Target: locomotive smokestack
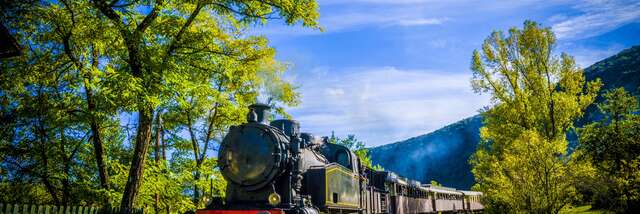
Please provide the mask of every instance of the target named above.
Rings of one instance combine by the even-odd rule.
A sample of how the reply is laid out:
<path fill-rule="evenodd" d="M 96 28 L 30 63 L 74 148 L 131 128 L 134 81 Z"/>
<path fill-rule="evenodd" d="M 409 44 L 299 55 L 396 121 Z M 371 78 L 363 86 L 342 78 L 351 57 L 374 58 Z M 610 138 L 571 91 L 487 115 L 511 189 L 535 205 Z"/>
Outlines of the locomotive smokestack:
<path fill-rule="evenodd" d="M 268 119 L 270 115 L 270 106 L 265 104 L 257 103 L 249 106 L 250 111 L 249 112 L 247 117 L 247 121 L 251 123 L 256 123 L 269 124 Z"/>

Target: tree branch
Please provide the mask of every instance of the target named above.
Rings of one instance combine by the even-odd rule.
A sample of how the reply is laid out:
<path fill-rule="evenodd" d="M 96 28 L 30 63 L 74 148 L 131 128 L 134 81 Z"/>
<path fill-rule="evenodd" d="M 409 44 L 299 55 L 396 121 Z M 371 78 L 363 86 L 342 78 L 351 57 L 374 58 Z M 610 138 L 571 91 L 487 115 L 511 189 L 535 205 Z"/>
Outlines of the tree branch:
<path fill-rule="evenodd" d="M 134 34 L 139 34 L 144 33 L 144 32 L 153 22 L 156 19 L 164 1 L 162 0 L 156 0 L 156 1 L 152 10 L 143 20 L 137 27 Z"/>

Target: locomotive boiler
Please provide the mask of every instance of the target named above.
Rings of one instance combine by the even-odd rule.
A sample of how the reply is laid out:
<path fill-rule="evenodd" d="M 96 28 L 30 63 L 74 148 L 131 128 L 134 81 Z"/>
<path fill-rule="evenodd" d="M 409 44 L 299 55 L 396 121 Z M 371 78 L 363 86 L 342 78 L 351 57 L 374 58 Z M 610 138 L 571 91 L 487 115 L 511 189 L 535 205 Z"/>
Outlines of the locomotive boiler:
<path fill-rule="evenodd" d="M 444 197 L 446 193 L 429 192 L 430 188 L 418 185 L 407 185 L 406 179 L 400 177 L 391 172 L 376 171 L 362 165 L 358 157 L 346 147 L 328 142 L 328 137 L 316 137 L 308 133 L 301 133 L 299 123 L 293 120 L 282 119 L 269 122 L 270 106 L 262 104 L 254 104 L 248 107 L 247 123 L 231 127 L 221 144 L 219 152 L 218 166 L 224 179 L 228 181 L 225 199 L 213 200 L 206 209 L 198 210 L 196 214 L 259 214 L 280 213 L 307 214 L 330 213 L 426 213 L 445 210 L 436 208 L 436 198 L 460 199 L 459 206 L 450 211 L 464 211 L 462 197 Z M 459 191 L 452 194 L 464 194 Z"/>

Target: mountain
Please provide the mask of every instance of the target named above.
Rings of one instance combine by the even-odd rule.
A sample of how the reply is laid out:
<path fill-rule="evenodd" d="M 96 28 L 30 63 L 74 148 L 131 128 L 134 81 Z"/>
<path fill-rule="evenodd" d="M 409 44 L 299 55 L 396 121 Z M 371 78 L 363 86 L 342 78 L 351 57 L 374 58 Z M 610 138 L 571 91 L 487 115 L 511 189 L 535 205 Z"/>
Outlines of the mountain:
<path fill-rule="evenodd" d="M 599 77 L 604 84 L 601 92 L 606 90 L 620 87 L 624 87 L 626 91 L 630 92 L 636 95 L 640 94 L 640 46 L 634 46 L 633 48 L 626 49 L 615 55 L 598 62 L 584 69 L 586 79 L 590 81 Z M 599 119 L 601 115 L 595 105 L 593 105 L 588 108 L 587 113 L 577 124 L 584 124 Z M 599 97 L 598 97 L 598 102 L 603 100 Z"/>
<path fill-rule="evenodd" d="M 417 180 L 426 183 L 434 180 L 447 186 L 463 189 L 468 189 L 473 185 L 474 180 L 468 160 L 475 150 L 479 141 L 479 129 L 482 125 L 482 117 L 477 115 L 449 125 L 430 133 L 394 143 L 372 148 L 370 150 L 371 157 L 374 164 L 379 164 L 386 170 L 395 172 L 402 176 Z M 603 90 L 620 87 L 624 87 L 628 91 L 637 93 L 640 85 L 640 46 L 634 46 L 584 69 L 586 79 L 590 81 L 600 77 L 604 85 Z M 579 121 L 579 124 L 584 124 L 600 117 L 596 107 L 589 107 L 583 120 Z"/>
<path fill-rule="evenodd" d="M 470 171 L 470 167 L 467 162 L 468 158 L 475 151 L 477 143 L 480 141 L 478 130 L 482 125 L 482 118 L 478 115 L 454 123 L 431 133 L 408 139 L 404 141 L 373 148 L 369 150 L 374 164 L 379 164 L 386 170 L 392 171 L 402 176 L 414 179 L 426 183 L 434 180 L 439 182 L 446 186 L 460 188 L 465 188 L 470 187 L 473 183 L 473 176 Z"/>

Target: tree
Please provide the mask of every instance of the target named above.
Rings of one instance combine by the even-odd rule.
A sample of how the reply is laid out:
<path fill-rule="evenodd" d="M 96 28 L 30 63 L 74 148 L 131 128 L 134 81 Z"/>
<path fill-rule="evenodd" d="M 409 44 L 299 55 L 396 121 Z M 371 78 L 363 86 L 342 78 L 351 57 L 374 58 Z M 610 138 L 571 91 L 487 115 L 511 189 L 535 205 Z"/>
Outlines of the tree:
<path fill-rule="evenodd" d="M 596 192 L 594 200 L 596 206 L 624 212 L 640 209 L 640 116 L 633 114 L 640 110 L 637 98 L 629 94 L 622 88 L 608 90 L 603 96 L 604 102 L 597 105 L 604 116 L 600 121 L 593 122 L 580 130 L 580 143 L 579 150 L 586 160 L 590 161 L 597 169 L 596 179 L 602 181 L 598 184 L 605 187 Z"/>
<path fill-rule="evenodd" d="M 138 120 L 134 151 L 128 178 L 121 204 L 122 213 L 128 212 L 132 209 L 143 174 L 145 158 L 151 137 L 151 129 L 154 109 L 158 105 L 159 97 L 162 91 L 162 85 L 166 78 L 171 76 L 171 69 L 182 65 L 182 59 L 191 55 L 195 55 L 201 59 L 213 59 L 230 55 L 224 45 L 220 45 L 217 41 L 224 42 L 225 37 L 230 38 L 223 30 L 225 25 L 232 27 L 239 27 L 250 23 L 263 22 L 276 15 L 285 19 L 286 24 L 294 24 L 301 21 L 303 25 L 313 27 L 317 26 L 316 20 L 318 15 L 316 11 L 317 6 L 315 1 L 231 1 L 217 2 L 197 1 L 193 3 L 151 1 L 147 4 L 134 2 L 125 6 L 117 5 L 118 1 L 108 2 L 104 0 L 94 0 L 95 6 L 119 33 L 113 36 L 123 48 L 122 63 L 126 65 L 121 71 L 137 79 L 140 99 L 135 104 Z M 206 17 L 215 14 L 224 21 L 222 23 L 212 17 L 208 19 L 198 19 L 198 17 Z M 145 14 L 141 13 L 138 7 L 147 7 L 149 12 Z"/>
<path fill-rule="evenodd" d="M 484 42 L 481 51 L 474 51 L 471 66 L 474 76 L 471 83 L 476 93 L 487 93 L 491 95 L 492 105 L 482 111 L 484 125 L 481 129 L 481 142 L 476 152 L 470 160 L 477 183 L 473 188 L 484 192 L 485 205 L 491 210 L 498 212 L 519 212 L 556 213 L 571 199 L 573 191 L 567 171 L 567 163 L 568 159 L 566 134 L 573 127 L 573 121 L 582 116 L 584 109 L 593 102 L 601 85 L 599 81 L 586 82 L 582 70 L 577 67 L 573 58 L 565 53 L 560 56 L 553 55 L 555 36 L 551 30 L 531 21 L 525 21 L 523 29 L 511 28 L 507 37 L 500 31 L 493 32 Z"/>
<path fill-rule="evenodd" d="M 104 44 L 92 29 L 77 31 L 78 26 L 83 26 L 90 22 L 96 27 L 100 27 L 100 23 L 88 16 L 89 11 L 83 12 L 77 8 L 86 9 L 87 5 L 80 2 L 72 4 L 61 0 L 58 5 L 53 5 L 48 2 L 34 2 L 26 1 L 15 4 L 8 4 L 9 8 L 3 8 L 2 17 L 12 29 L 18 29 L 16 35 L 26 50 L 22 56 L 9 60 L 2 61 L 2 91 L 3 107 L 9 107 L 6 122 L 13 125 L 7 126 L 11 131 L 2 133 L 2 146 L 11 151 L 11 157 L 3 160 L 13 162 L 10 172 L 31 182 L 42 182 L 49 193 L 51 202 L 58 204 L 78 203 L 80 197 L 89 195 L 93 198 L 106 198 L 94 195 L 95 191 L 86 191 L 95 188 L 82 182 L 91 178 L 93 173 L 87 174 L 82 165 L 87 153 L 85 141 L 88 139 L 94 143 L 97 154 L 102 147 L 102 137 L 108 136 L 109 129 L 100 127 L 104 125 L 113 125 L 111 118 L 104 117 L 104 109 L 95 98 L 99 92 L 93 75 L 99 75 L 97 68 L 99 46 Z M 108 187 L 108 179 L 103 158 L 97 159 L 101 186 Z M 93 40 L 89 41 L 86 35 L 92 35 Z"/>

